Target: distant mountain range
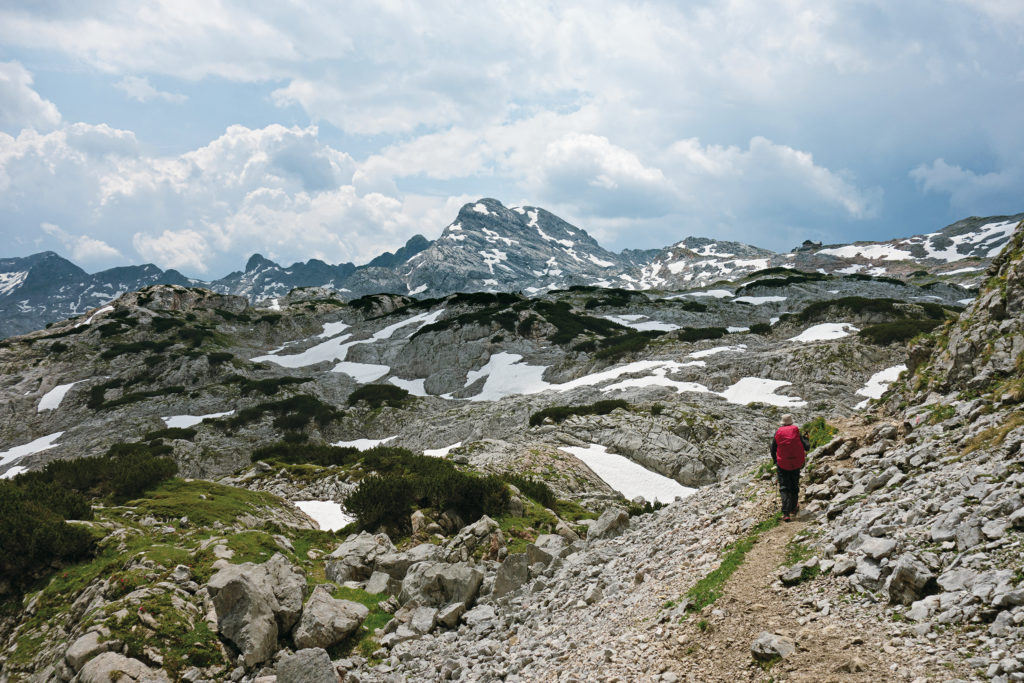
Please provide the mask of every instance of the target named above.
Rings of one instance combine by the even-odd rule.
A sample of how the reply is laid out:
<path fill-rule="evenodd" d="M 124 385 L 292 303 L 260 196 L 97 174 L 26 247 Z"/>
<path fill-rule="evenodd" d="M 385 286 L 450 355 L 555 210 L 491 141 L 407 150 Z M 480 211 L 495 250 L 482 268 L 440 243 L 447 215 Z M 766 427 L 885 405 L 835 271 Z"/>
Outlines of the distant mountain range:
<path fill-rule="evenodd" d="M 609 252 L 583 230 L 538 207 L 507 207 L 492 198 L 464 205 L 456 218 L 434 242 L 417 234 L 395 253 L 386 252 L 361 267 L 350 263 L 332 265 L 315 259 L 285 267 L 254 253 L 243 270 L 209 282 L 188 278 L 175 270 L 163 270 L 152 264 L 114 268 L 91 274 L 51 251 L 25 257 L 0 259 L 0 337 L 27 333 L 48 323 L 84 313 L 133 290 L 159 283 L 208 288 L 219 293 L 243 295 L 255 302 L 282 297 L 295 287 L 331 287 L 347 298 L 382 292 L 436 297 L 460 291 L 520 291 L 528 295 L 580 285 L 639 290 L 697 288 L 773 266 L 811 271 L 893 277 L 941 277 L 969 284 L 977 281 L 1024 215 L 967 218 L 933 233 L 888 241 L 825 246 L 809 242 L 785 254 L 744 244 L 692 236 L 662 249 Z"/>

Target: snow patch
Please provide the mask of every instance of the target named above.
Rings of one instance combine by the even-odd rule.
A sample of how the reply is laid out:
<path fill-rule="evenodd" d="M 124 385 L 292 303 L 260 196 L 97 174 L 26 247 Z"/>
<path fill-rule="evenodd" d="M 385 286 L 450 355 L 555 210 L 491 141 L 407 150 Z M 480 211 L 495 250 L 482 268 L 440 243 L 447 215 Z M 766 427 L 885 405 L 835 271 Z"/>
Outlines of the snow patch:
<path fill-rule="evenodd" d="M 303 501 L 293 501 L 296 507 L 316 521 L 321 530 L 328 531 L 336 531 L 355 521 L 355 517 L 344 512 L 340 504 L 332 501 L 323 501 L 305 500 Z"/>
<path fill-rule="evenodd" d="M 397 435 L 381 439 L 369 439 L 363 438 L 350 441 L 342 441 L 334 442 L 330 445 L 337 447 L 353 447 L 362 450 L 366 450 L 388 442 L 396 438 L 397 438 Z"/>
<path fill-rule="evenodd" d="M 114 310 L 114 306 L 108 305 L 99 309 L 92 313 L 88 319 L 83 322 L 76 324 L 75 327 L 76 328 L 83 326 L 90 325 L 96 317 L 100 315 Z"/>
<path fill-rule="evenodd" d="M 473 205 L 472 209 L 476 212 L 480 213 L 484 215 L 490 215 L 490 212 L 486 206 L 482 203 L 477 203 Z"/>
<path fill-rule="evenodd" d="M 55 387 L 42 396 L 37 407 L 37 413 L 58 408 L 66 394 L 73 386 L 87 380 L 81 380 L 71 383 L 59 385 Z"/>
<path fill-rule="evenodd" d="M 871 244 L 859 245 L 855 244 L 832 248 L 822 249 L 816 253 L 831 255 L 846 258 L 854 258 L 859 256 L 871 260 L 884 260 L 893 261 L 912 260 L 913 256 L 910 252 L 899 249 L 895 245 L 883 244 Z"/>
<path fill-rule="evenodd" d="M 750 296 L 742 296 L 734 299 L 735 302 L 741 302 L 756 305 L 761 305 L 767 303 L 772 303 L 785 301 L 788 298 L 784 296 L 762 296 L 758 297 Z"/>
<path fill-rule="evenodd" d="M 414 295 L 422 293 L 426 291 L 429 286 L 425 283 L 409 291 L 409 295 Z"/>
<path fill-rule="evenodd" d="M 0 295 L 6 295 L 22 284 L 28 275 L 27 271 L 23 272 L 8 272 L 0 273 Z"/>
<path fill-rule="evenodd" d="M 602 317 L 618 324 L 635 329 L 639 331 L 661 331 L 665 332 L 680 329 L 680 326 L 674 324 L 656 321 L 637 322 L 637 319 L 647 317 L 642 315 L 610 315 Z"/>
<path fill-rule="evenodd" d="M 49 435 L 44 436 L 22 445 L 13 447 L 5 451 L 0 451 L 0 468 L 15 462 L 26 456 L 46 450 L 57 445 L 55 442 L 64 434 L 63 430 Z"/>
<path fill-rule="evenodd" d="M 330 338 L 337 335 L 349 327 L 350 326 L 346 323 L 339 321 L 335 322 L 323 323 L 323 332 L 317 335 L 318 338 Z"/>
<path fill-rule="evenodd" d="M 735 404 L 744 405 L 755 402 L 784 407 L 798 407 L 806 405 L 806 401 L 796 397 L 781 396 L 774 393 L 777 389 L 793 384 L 787 381 L 750 377 L 744 377 L 724 391 L 719 394 L 729 402 Z"/>
<path fill-rule="evenodd" d="M 429 396 L 425 389 L 425 379 L 415 379 L 409 380 L 396 377 L 391 377 L 388 381 L 392 384 L 406 390 L 411 394 L 418 397 L 425 397 Z"/>
<path fill-rule="evenodd" d="M 230 409 L 230 411 L 214 413 L 196 416 L 194 415 L 179 415 L 175 416 L 161 417 L 167 428 L 188 428 L 200 423 L 206 419 L 213 419 L 233 415 L 235 411 Z"/>
<path fill-rule="evenodd" d="M 391 367 L 383 365 L 345 361 L 341 361 L 334 366 L 331 371 L 338 373 L 343 373 L 349 375 L 359 383 L 363 384 L 371 382 L 387 374 L 391 371 Z"/>
<path fill-rule="evenodd" d="M 601 479 L 628 499 L 641 496 L 648 501 L 671 502 L 677 497 L 687 497 L 697 490 L 683 486 L 674 480 L 652 471 L 618 454 L 609 453 L 606 447 L 598 444 L 592 444 L 584 447 L 563 446 L 559 449 L 571 454 L 581 460 Z"/>
<path fill-rule="evenodd" d="M 704 291 L 688 292 L 680 296 L 706 297 L 721 298 L 733 297 L 733 293 L 727 290 L 721 289 L 713 289 Z"/>
<path fill-rule="evenodd" d="M 724 352 L 744 352 L 748 347 L 744 344 L 734 345 L 720 346 L 707 349 L 690 353 L 688 357 L 697 359 L 704 358 Z"/>
<path fill-rule="evenodd" d="M 444 457 L 452 450 L 462 445 L 461 441 L 445 447 L 434 449 L 424 449 L 422 454 L 432 457 Z"/>
<path fill-rule="evenodd" d="M 593 263 L 601 267 L 611 267 L 615 265 L 614 263 L 609 261 L 603 260 L 597 257 L 592 254 L 588 254 L 588 259 Z"/>
<path fill-rule="evenodd" d="M 881 397 L 888 388 L 891 383 L 897 380 L 900 374 L 907 369 L 907 365 L 902 364 L 884 369 L 872 375 L 868 380 L 865 386 L 855 392 L 857 395 L 866 396 L 866 399 L 855 406 L 855 409 L 862 409 L 866 407 L 870 399 L 877 399 Z"/>
<path fill-rule="evenodd" d="M 789 341 L 800 342 L 807 342 L 831 340 L 845 337 L 854 332 L 858 332 L 859 329 L 851 324 L 843 322 L 844 323 L 826 323 L 815 325 L 806 329 L 798 335 L 789 339 Z"/>

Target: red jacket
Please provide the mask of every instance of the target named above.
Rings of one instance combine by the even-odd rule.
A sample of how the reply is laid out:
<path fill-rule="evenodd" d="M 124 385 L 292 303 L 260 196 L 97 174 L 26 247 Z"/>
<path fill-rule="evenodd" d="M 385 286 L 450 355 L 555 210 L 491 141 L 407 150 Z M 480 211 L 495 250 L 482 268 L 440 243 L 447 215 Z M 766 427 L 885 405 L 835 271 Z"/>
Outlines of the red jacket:
<path fill-rule="evenodd" d="M 786 470 L 798 470 L 804 466 L 806 454 L 804 440 L 796 425 L 784 425 L 777 430 L 773 439 L 772 447 L 772 453 L 779 468 Z"/>

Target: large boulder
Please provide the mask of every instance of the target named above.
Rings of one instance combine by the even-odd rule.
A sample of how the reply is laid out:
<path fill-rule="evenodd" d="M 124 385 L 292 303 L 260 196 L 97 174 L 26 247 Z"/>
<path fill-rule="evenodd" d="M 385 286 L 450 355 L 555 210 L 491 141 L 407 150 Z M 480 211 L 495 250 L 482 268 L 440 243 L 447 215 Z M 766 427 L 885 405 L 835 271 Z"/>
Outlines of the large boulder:
<path fill-rule="evenodd" d="M 301 618 L 292 635 L 297 648 L 327 648 L 343 640 L 357 629 L 367 617 L 369 612 L 368 608 L 358 603 L 333 598 L 327 585 L 321 583 L 314 590 L 303 610 Z"/>
<path fill-rule="evenodd" d="M 395 552 L 395 548 L 387 534 L 371 534 L 364 531 L 357 535 L 351 535 L 329 555 L 325 567 L 327 579 L 340 584 L 352 580 L 365 580 L 370 577 L 376 560 L 379 556 Z"/>
<path fill-rule="evenodd" d="M 526 553 L 515 553 L 507 556 L 499 568 L 495 577 L 492 593 L 496 599 L 516 590 L 524 584 L 528 579 L 529 572 L 528 557 Z"/>
<path fill-rule="evenodd" d="M 934 583 L 935 575 L 926 565 L 909 552 L 900 556 L 894 565 L 892 573 L 887 581 L 887 590 L 891 602 L 909 605 L 921 598 L 929 585 Z"/>
<path fill-rule="evenodd" d="M 97 631 L 90 631 L 74 641 L 65 653 L 65 660 L 76 672 L 82 669 L 86 662 L 101 653 L 117 649 L 118 641 L 110 640 L 100 641 L 101 633 Z"/>
<path fill-rule="evenodd" d="M 282 554 L 276 554 L 264 564 L 245 563 L 237 565 L 224 563 L 206 586 L 217 615 L 218 631 L 241 651 L 247 668 L 266 660 L 275 652 L 279 634 L 289 632 L 301 613 L 306 584 L 302 570 L 291 564 Z"/>
<path fill-rule="evenodd" d="M 796 649 L 796 644 L 791 638 L 768 632 L 761 632 L 758 637 L 751 645 L 751 653 L 754 658 L 759 661 L 769 662 L 779 658 L 784 658 L 793 653 Z"/>
<path fill-rule="evenodd" d="M 282 658 L 276 668 L 277 683 L 337 683 L 338 677 L 329 655 L 323 648 L 300 649 L 293 655 Z"/>
<path fill-rule="evenodd" d="M 104 652 L 84 664 L 76 679 L 80 683 L 132 683 L 136 682 L 159 683 L 170 683 L 170 679 L 163 671 L 151 669 L 140 661 L 112 652 Z"/>
<path fill-rule="evenodd" d="M 404 604 L 412 601 L 421 606 L 441 606 L 456 602 L 468 605 L 476 597 L 483 579 L 483 572 L 467 563 L 420 562 L 410 568 L 403 582 L 399 600 Z"/>
<path fill-rule="evenodd" d="M 610 508 L 605 510 L 597 520 L 588 528 L 587 539 L 590 541 L 617 536 L 627 528 L 629 523 L 629 516 L 625 511 L 615 508 Z"/>
<path fill-rule="evenodd" d="M 446 559 L 450 562 L 464 562 L 469 561 L 477 547 L 485 543 L 490 544 L 490 537 L 494 534 L 500 534 L 500 528 L 497 522 L 485 514 L 477 521 L 463 528 L 450 540 L 445 545 Z"/>
<path fill-rule="evenodd" d="M 209 581 L 207 588 L 216 612 L 219 633 L 239 650 L 247 668 L 268 660 L 276 650 L 279 631 L 274 611 L 277 601 L 272 588 L 265 580 L 265 575 L 257 569 L 258 565 L 245 563 L 238 565 L 228 565 L 219 570 Z"/>
<path fill-rule="evenodd" d="M 447 551 L 439 546 L 429 543 L 423 543 L 406 551 L 389 553 L 378 556 L 375 563 L 375 570 L 386 573 L 396 580 L 401 581 L 411 566 L 420 562 L 429 561 L 442 561 Z"/>

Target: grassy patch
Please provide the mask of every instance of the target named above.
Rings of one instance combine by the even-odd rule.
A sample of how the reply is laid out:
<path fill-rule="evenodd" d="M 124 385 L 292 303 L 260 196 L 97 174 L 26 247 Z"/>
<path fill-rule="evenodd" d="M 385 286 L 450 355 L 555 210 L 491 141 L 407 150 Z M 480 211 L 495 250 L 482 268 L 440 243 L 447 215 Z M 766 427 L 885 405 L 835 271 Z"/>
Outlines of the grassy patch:
<path fill-rule="evenodd" d="M 825 417 L 818 416 L 801 426 L 801 432 L 808 440 L 810 444 L 810 449 L 813 450 L 830 442 L 839 429 L 826 422 Z"/>
<path fill-rule="evenodd" d="M 1024 412 L 1016 411 L 1009 415 L 1003 424 L 991 427 L 981 431 L 968 442 L 961 453 L 968 454 L 983 448 L 993 448 L 1002 444 L 1009 432 L 1024 424 Z"/>
<path fill-rule="evenodd" d="M 689 612 L 696 612 L 713 603 L 721 596 L 727 581 L 743 563 L 746 553 L 752 549 L 761 534 L 777 526 L 781 519 L 781 513 L 777 514 L 755 525 L 747 535 L 726 548 L 725 554 L 717 568 L 701 579 L 687 592 L 686 596 L 690 601 Z"/>
<path fill-rule="evenodd" d="M 281 503 L 271 494 L 232 487 L 201 480 L 186 481 L 181 479 L 173 479 L 164 483 L 149 493 L 147 497 L 129 502 L 142 514 L 147 514 L 164 521 L 174 521 L 186 515 L 192 524 L 202 527 L 211 526 L 216 520 L 229 525 L 238 517 L 245 514 L 258 514 L 268 507 L 277 507 Z"/>

